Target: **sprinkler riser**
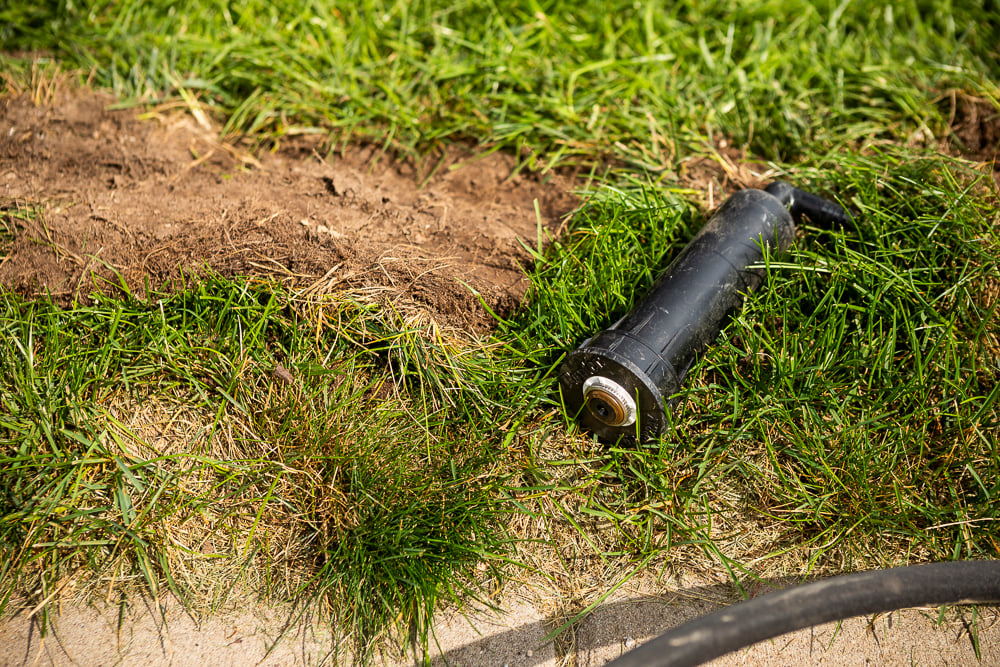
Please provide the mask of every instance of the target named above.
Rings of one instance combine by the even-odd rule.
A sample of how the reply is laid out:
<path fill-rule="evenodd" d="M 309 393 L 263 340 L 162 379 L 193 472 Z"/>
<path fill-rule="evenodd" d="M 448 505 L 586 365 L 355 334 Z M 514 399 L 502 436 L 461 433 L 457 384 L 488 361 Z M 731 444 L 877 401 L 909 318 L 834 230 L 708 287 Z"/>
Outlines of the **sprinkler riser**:
<path fill-rule="evenodd" d="M 765 276 L 761 265 L 766 247 L 770 253 L 785 251 L 794 239 L 795 224 L 785 202 L 766 191 L 750 189 L 734 193 L 659 277 L 643 300 L 618 322 L 588 340 L 567 355 L 559 371 L 559 382 L 566 410 L 580 420 L 582 426 L 605 441 L 640 442 L 657 438 L 666 427 L 668 406 L 690 368 L 743 303 L 745 295 L 757 289 Z M 634 419 L 627 419 L 629 401 L 634 404 Z M 603 391 L 601 387 L 619 388 L 614 391 Z M 598 388 L 585 392 L 585 386 Z"/>

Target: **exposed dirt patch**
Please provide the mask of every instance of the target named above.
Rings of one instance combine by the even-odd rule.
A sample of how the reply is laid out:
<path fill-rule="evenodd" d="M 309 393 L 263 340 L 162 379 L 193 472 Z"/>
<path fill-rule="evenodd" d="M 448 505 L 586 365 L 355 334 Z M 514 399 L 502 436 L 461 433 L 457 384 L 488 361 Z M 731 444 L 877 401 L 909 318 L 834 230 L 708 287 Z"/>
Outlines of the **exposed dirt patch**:
<path fill-rule="evenodd" d="M 455 148 L 418 169 L 369 147 L 326 156 L 318 140 L 299 138 L 285 143 L 278 152 L 254 156 L 216 141 L 216 132 L 187 114 L 154 114 L 141 121 L 133 111 L 109 110 L 112 99 L 98 93 L 76 90 L 40 107 L 23 95 L 0 100 L 0 209 L 42 206 L 42 216 L 22 223 L 0 263 L 0 283 L 30 296 L 47 291 L 63 303 L 84 300 L 95 288 L 112 289 L 122 279 L 131 291 L 174 284 L 183 277 L 197 277 L 207 269 L 225 275 L 264 275 L 333 291 L 350 287 L 378 288 L 390 298 L 414 301 L 445 321 L 477 330 L 490 326 L 490 319 L 470 287 L 494 310 L 505 313 L 521 299 L 527 286 L 522 269 L 531 259 L 520 243 L 537 244 L 536 199 L 543 226 L 552 232 L 576 205 L 571 177 L 515 174 L 513 158 L 497 153 L 474 159 Z"/>
<path fill-rule="evenodd" d="M 718 140 L 711 148 L 709 154 L 692 156 L 680 162 L 673 179 L 679 184 L 697 193 L 706 209 L 712 210 L 729 196 L 740 190 L 748 188 L 763 188 L 773 180 L 774 174 L 764 163 L 751 160 L 743 149 L 732 146 L 727 140 Z"/>
<path fill-rule="evenodd" d="M 950 105 L 950 117 L 949 122 L 953 135 L 950 142 L 950 148 L 966 158 L 977 162 L 992 163 L 995 178 L 1000 176 L 1000 111 L 989 100 L 956 93 L 949 97 Z"/>

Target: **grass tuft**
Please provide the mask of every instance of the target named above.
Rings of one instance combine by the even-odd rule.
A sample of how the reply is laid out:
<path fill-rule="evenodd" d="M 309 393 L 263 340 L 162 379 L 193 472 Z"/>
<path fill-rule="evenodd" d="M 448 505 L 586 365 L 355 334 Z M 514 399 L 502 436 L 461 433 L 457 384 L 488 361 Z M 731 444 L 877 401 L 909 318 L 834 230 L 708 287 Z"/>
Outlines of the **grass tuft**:
<path fill-rule="evenodd" d="M 125 583 L 139 576 L 154 596 L 168 589 L 192 606 L 223 605 L 235 582 L 223 578 L 237 572 L 263 595 L 319 601 L 365 646 L 398 624 L 423 637 L 434 605 L 475 589 L 474 567 L 502 556 L 506 539 L 499 523 L 504 509 L 490 499 L 492 457 L 478 447 L 456 410 L 432 384 L 423 394 L 439 406 L 430 410 L 416 399 L 423 376 L 413 380 L 399 369 L 443 355 L 428 337 L 400 335 L 401 322 L 355 300 L 331 304 L 355 320 L 323 333 L 298 318 L 296 296 L 272 285 L 244 285 L 212 278 L 186 293 L 150 297 L 98 298 L 96 305 L 64 311 L 44 302 L 24 302 L 9 294 L 4 297 L 2 365 L 5 374 L 1 472 L 4 492 L 0 542 L 9 555 L 0 571 L 3 608 L 19 608 L 36 589 L 47 599 L 59 582 L 107 576 Z M 176 405 L 159 411 L 195 410 L 202 423 L 184 440 L 168 435 L 164 447 L 122 407 L 154 405 L 171 396 Z M 271 373 L 280 362 L 294 375 L 291 385 L 278 380 Z M 249 566 L 264 572 L 263 577 L 245 573 Z"/>

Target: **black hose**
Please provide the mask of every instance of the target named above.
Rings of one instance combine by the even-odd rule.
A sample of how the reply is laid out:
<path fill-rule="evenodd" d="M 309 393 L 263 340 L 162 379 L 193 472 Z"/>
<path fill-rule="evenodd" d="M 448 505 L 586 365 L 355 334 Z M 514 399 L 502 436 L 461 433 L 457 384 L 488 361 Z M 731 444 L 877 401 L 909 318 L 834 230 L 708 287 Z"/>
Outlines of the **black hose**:
<path fill-rule="evenodd" d="M 802 190 L 782 181 L 775 181 L 765 188 L 766 192 L 778 199 L 789 211 L 797 224 L 803 216 L 808 218 L 815 224 L 823 226 L 845 225 L 851 222 L 853 215 L 839 204 Z"/>
<path fill-rule="evenodd" d="M 793 631 L 856 616 L 886 612 L 909 607 L 1000 602 L 1000 561 L 964 561 L 904 567 L 840 576 L 764 595 L 706 615 L 675 628 L 609 663 L 609 667 L 685 667 L 698 665 L 746 646 Z"/>

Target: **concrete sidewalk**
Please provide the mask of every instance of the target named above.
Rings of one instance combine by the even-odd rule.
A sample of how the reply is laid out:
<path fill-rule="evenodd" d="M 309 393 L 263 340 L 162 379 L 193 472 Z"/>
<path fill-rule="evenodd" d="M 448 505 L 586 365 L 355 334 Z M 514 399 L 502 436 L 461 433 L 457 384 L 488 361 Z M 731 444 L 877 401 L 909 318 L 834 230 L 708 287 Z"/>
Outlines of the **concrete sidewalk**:
<path fill-rule="evenodd" d="M 27 665 L 294 665 L 349 664 L 354 662 L 346 644 L 338 648 L 328 627 L 308 621 L 288 626 L 286 610 L 274 608 L 220 614 L 199 625 L 174 601 L 167 602 L 163 615 L 146 602 L 138 601 L 119 623 L 118 607 L 65 606 L 45 638 L 41 638 L 37 621 L 22 615 L 0 623 L 0 666 Z M 702 595 L 676 592 L 661 596 L 637 595 L 634 590 L 602 606 L 554 641 L 544 642 L 546 634 L 565 620 L 548 618 L 523 596 L 509 594 L 502 615 L 484 611 L 443 614 L 437 619 L 429 650 L 433 664 L 548 667 L 567 665 L 586 667 L 604 664 L 675 625 L 719 608 Z M 1000 665 L 1000 612 L 995 608 L 980 609 L 978 621 L 972 627 L 973 611 L 969 608 L 946 612 L 944 622 L 938 623 L 939 610 L 908 610 L 828 624 L 776 638 L 711 662 L 716 667 L 743 665 Z M 391 646 L 376 662 L 391 666 L 416 664 L 416 656 L 404 656 Z M 976 656 L 969 628 L 978 635 L 980 658 Z"/>

